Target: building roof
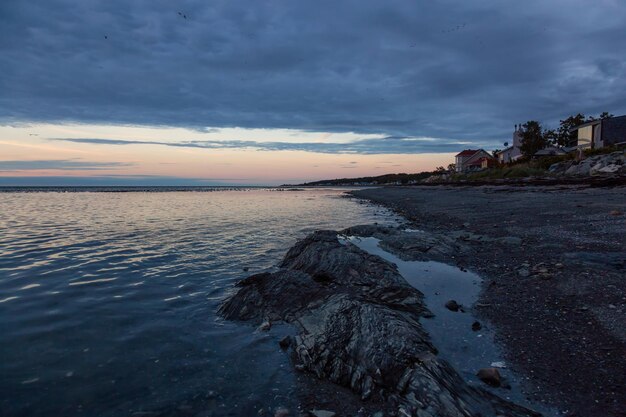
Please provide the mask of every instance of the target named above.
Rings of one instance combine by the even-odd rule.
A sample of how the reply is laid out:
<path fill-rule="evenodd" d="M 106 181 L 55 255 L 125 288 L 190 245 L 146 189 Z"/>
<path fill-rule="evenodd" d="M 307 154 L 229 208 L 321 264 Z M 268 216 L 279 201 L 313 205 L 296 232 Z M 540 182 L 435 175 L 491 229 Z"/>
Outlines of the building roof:
<path fill-rule="evenodd" d="M 456 155 L 456 157 L 463 156 L 471 156 L 475 154 L 475 153 L 480 151 L 480 149 L 476 150 L 475 150 L 467 149 L 469 150 L 464 150 Z"/>
<path fill-rule="evenodd" d="M 566 154 L 566 150 L 565 152 L 562 148 L 555 147 L 553 146 L 549 146 L 536 152 L 534 155 L 537 156 L 558 155 L 562 155 Z"/>
<path fill-rule="evenodd" d="M 510 146 L 497 152 L 497 154 L 501 154 L 514 148 L 513 146 Z"/>
<path fill-rule="evenodd" d="M 590 121 L 581 124 L 574 127 L 569 130 L 571 132 L 573 132 L 581 128 L 585 128 L 584 127 L 596 125 L 601 123 L 603 119 L 598 119 Z"/>
<path fill-rule="evenodd" d="M 598 119 L 590 121 L 584 123 L 574 127 L 568 131 L 573 132 L 581 128 L 582 128 L 599 124 L 607 120 L 614 120 L 619 119 L 626 118 L 626 114 L 621 116 L 613 116 L 608 118 L 602 119 Z"/>

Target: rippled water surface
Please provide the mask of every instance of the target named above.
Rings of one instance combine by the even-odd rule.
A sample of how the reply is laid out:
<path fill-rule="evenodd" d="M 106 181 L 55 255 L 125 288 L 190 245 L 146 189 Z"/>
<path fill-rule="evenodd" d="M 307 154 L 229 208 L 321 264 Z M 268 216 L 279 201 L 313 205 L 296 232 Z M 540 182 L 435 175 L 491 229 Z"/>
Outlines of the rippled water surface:
<path fill-rule="evenodd" d="M 58 416 L 183 415 L 255 415 L 260 407 L 268 408 L 294 403 L 294 377 L 287 358 L 277 347 L 277 333 L 255 333 L 248 324 L 226 322 L 216 317 L 217 306 L 236 281 L 250 274 L 273 267 L 294 242 L 316 228 L 339 228 L 391 218 L 379 209 L 340 197 L 342 190 L 318 189 L 288 192 L 261 190 L 198 192 L 0 192 L 0 415 Z"/>

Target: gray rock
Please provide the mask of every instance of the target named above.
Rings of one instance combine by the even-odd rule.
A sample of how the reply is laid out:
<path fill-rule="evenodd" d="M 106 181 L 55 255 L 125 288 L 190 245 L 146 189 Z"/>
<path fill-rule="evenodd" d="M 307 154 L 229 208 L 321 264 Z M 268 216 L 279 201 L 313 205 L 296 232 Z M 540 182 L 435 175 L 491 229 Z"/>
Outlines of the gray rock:
<path fill-rule="evenodd" d="M 331 411 L 325 410 L 313 410 L 309 413 L 317 417 L 333 417 L 337 414 L 336 413 Z"/>
<path fill-rule="evenodd" d="M 404 410 L 421 410 L 420 415 L 445 417 L 474 415 L 493 416 L 500 414 L 515 417 L 539 415 L 534 412 L 506 401 L 485 390 L 468 385 L 447 362 L 437 357 L 437 352 L 419 321 L 427 311 L 423 303 L 423 295 L 400 276 L 395 266 L 350 244 L 340 244 L 336 232 L 318 231 L 299 242 L 287 253 L 277 272 L 253 275 L 237 284 L 237 292 L 223 303 L 218 312 L 227 319 L 261 321 L 266 319 L 290 323 L 298 330 L 292 344 L 296 366 L 318 378 L 327 380 L 348 388 L 362 398 L 384 402 L 391 401 Z"/>
<path fill-rule="evenodd" d="M 436 234 L 420 230 L 408 232 L 398 228 L 367 225 L 359 225 L 343 230 L 342 234 L 347 235 L 365 237 L 374 237 L 380 240 L 380 247 L 387 251 L 392 253 L 401 258 L 407 260 L 435 260 L 439 259 L 443 260 L 460 253 L 464 253 L 468 251 L 468 247 L 459 242 L 461 234 L 468 232 L 455 232 L 448 235 Z M 473 237 L 478 235 L 469 234 Z"/>
<path fill-rule="evenodd" d="M 482 381 L 491 386 L 498 387 L 501 385 L 502 379 L 499 372 L 497 368 L 493 367 L 485 368 L 479 370 L 477 374 L 478 378 Z"/>
<path fill-rule="evenodd" d="M 290 346 L 291 342 L 291 338 L 290 336 L 286 336 L 279 341 L 279 345 L 282 349 L 286 349 Z"/>
<path fill-rule="evenodd" d="M 285 408 L 280 408 L 275 411 L 274 417 L 288 417 L 290 414 L 290 410 Z"/>
<path fill-rule="evenodd" d="M 458 303 L 454 300 L 450 300 L 445 303 L 445 307 L 449 310 L 455 312 L 459 311 L 460 307 Z"/>
<path fill-rule="evenodd" d="M 499 239 L 500 242 L 514 246 L 520 246 L 522 243 L 522 239 L 518 237 L 512 236 L 508 236 Z"/>

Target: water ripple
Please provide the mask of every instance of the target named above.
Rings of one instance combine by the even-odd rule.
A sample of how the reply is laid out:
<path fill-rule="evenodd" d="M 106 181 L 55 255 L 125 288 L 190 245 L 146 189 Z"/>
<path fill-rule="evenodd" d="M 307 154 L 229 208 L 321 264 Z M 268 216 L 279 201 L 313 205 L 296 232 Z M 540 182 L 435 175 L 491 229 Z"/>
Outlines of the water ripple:
<path fill-rule="evenodd" d="M 218 305 L 236 281 L 247 275 L 272 268 L 295 241 L 314 229 L 337 229 L 356 224 L 383 220 L 379 209 L 337 197 L 341 191 L 320 189 L 297 192 L 274 192 L 266 190 L 194 192 L 36 192 L 0 192 L 0 406 L 3 415 L 62 416 L 85 415 L 114 416 L 145 412 L 170 415 L 180 414 L 181 405 L 192 415 L 212 409 L 215 415 L 253 415 L 258 407 L 287 406 L 295 381 L 287 357 L 277 349 L 277 341 L 284 330 L 275 325 L 269 334 L 252 333 L 249 326 L 222 321 L 214 315 Z"/>

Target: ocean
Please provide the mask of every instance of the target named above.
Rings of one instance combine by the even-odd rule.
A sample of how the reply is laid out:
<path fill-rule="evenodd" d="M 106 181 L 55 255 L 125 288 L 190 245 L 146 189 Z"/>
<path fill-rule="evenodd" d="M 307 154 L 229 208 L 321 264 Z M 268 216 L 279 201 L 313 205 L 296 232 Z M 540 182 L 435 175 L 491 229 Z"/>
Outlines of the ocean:
<path fill-rule="evenodd" d="M 251 274 L 273 269 L 291 245 L 316 229 L 340 229 L 362 223 L 394 223 L 396 218 L 383 209 L 344 198 L 342 189 L 310 189 L 291 191 L 249 188 L 103 188 L 3 189 L 0 198 L 0 416 L 256 416 L 260 408 L 266 410 L 297 405 L 296 377 L 286 354 L 279 349 L 280 328 L 268 333 L 258 332 L 250 324 L 224 321 L 215 314 L 219 305 L 237 281 Z"/>

